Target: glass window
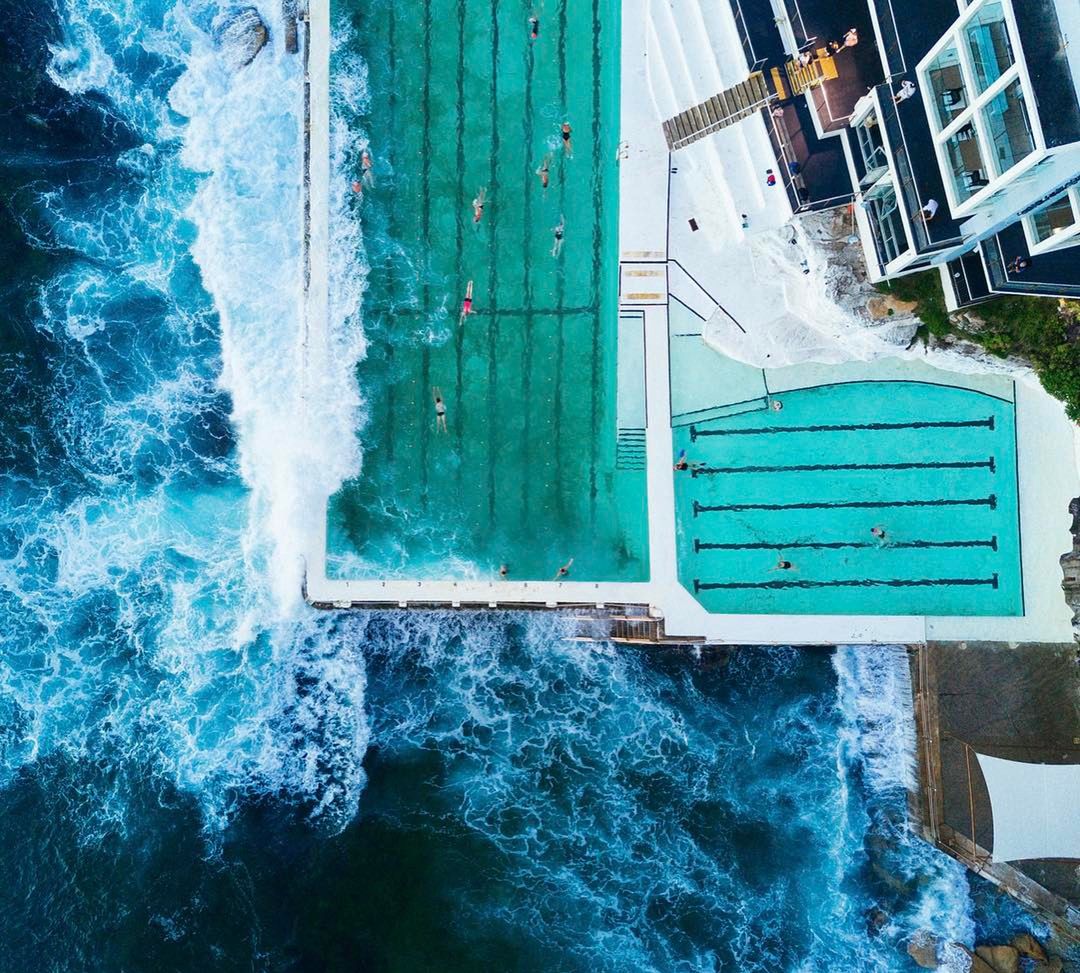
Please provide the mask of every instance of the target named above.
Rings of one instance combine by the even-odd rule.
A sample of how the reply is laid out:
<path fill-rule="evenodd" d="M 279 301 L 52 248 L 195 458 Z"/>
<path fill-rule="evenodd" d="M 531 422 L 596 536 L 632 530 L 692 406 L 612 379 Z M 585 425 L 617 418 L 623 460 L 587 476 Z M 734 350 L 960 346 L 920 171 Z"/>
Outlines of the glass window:
<path fill-rule="evenodd" d="M 968 106 L 968 97 L 965 89 L 956 47 L 950 43 L 926 68 L 926 78 L 929 83 L 936 111 L 939 128 L 944 128 Z"/>
<path fill-rule="evenodd" d="M 980 93 L 986 90 L 1006 71 L 1012 66 L 1014 59 L 1001 2 L 986 3 L 965 28 L 966 39 L 971 56 L 977 87 Z"/>
<path fill-rule="evenodd" d="M 1032 228 L 1037 241 L 1042 242 L 1074 225 L 1076 218 L 1072 208 L 1069 196 L 1065 194 L 1052 201 L 1040 210 L 1035 212 L 1032 217 Z"/>
<path fill-rule="evenodd" d="M 884 265 L 895 259 L 908 248 L 894 190 L 891 186 L 881 185 L 865 197 L 865 207 L 869 214 L 872 230 L 880 261 Z"/>
<path fill-rule="evenodd" d="M 990 183 L 989 177 L 974 130 L 969 124 L 964 126 L 944 143 L 945 150 L 951 172 L 958 201 L 962 202 Z"/>
<path fill-rule="evenodd" d="M 860 152 L 866 173 L 862 181 L 867 184 L 872 183 L 887 168 L 887 159 L 884 149 L 882 136 L 876 115 L 872 113 L 856 127 L 856 130 Z"/>
<path fill-rule="evenodd" d="M 1018 78 L 1010 84 L 981 110 L 993 144 L 993 163 L 997 176 L 1005 173 L 1034 150 L 1034 142 L 1020 82 Z"/>

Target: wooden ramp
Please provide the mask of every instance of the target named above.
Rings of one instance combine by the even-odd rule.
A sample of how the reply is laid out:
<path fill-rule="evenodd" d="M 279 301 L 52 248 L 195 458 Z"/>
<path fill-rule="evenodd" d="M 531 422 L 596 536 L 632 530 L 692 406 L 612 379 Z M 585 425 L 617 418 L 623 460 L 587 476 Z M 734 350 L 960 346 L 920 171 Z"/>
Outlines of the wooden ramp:
<path fill-rule="evenodd" d="M 754 72 L 744 81 L 673 117 L 662 124 L 669 151 L 674 151 L 685 147 L 709 135 L 752 115 L 765 106 L 771 97 L 762 72 Z"/>

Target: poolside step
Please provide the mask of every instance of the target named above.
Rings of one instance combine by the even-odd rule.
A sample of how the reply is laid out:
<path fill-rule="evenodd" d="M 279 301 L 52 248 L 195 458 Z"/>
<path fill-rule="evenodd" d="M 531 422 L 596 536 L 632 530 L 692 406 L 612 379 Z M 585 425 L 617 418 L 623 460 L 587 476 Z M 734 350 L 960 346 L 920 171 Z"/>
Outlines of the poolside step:
<path fill-rule="evenodd" d="M 752 73 L 747 79 L 680 113 L 663 123 L 663 129 L 668 146 L 671 151 L 680 149 L 754 114 L 766 105 L 771 97 L 763 73 L 759 71 Z"/>
<path fill-rule="evenodd" d="M 619 428 L 617 437 L 616 454 L 616 468 L 624 470 L 644 470 L 646 466 L 646 430 L 642 428 Z"/>

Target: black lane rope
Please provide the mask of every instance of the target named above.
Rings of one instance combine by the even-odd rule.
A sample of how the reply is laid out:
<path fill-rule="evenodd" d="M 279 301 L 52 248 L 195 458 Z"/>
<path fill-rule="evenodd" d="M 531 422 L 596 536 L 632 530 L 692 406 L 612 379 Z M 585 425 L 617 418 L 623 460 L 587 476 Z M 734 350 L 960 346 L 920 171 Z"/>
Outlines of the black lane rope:
<path fill-rule="evenodd" d="M 488 223 L 489 244 L 488 253 L 491 258 L 490 289 L 487 302 L 492 311 L 491 321 L 488 331 L 488 457 L 487 463 L 489 530 L 494 528 L 496 502 L 495 461 L 496 454 L 495 433 L 497 426 L 497 388 L 498 378 L 496 357 L 499 319 L 496 313 L 499 261 L 495 256 L 497 239 L 497 220 L 491 219 Z M 499 31 L 497 15 L 497 0 L 491 0 L 491 111 L 492 133 L 490 161 L 489 188 L 492 197 L 497 198 L 498 176 L 497 159 L 500 146 L 498 119 L 498 65 Z"/>
<path fill-rule="evenodd" d="M 997 503 L 996 494 L 983 498 L 896 500 L 890 501 L 856 501 L 852 500 L 824 502 L 766 503 L 745 503 L 710 505 L 703 505 L 694 500 L 693 507 L 695 517 L 701 513 L 735 511 L 766 510 L 778 511 L 787 510 L 831 509 L 870 509 L 908 507 L 977 506 L 987 506 L 991 509 L 996 509 Z"/>
<path fill-rule="evenodd" d="M 556 380 L 554 392 L 555 412 L 554 449 L 556 472 L 556 509 L 561 519 L 565 510 L 563 483 L 562 442 L 561 432 L 563 407 L 562 392 L 563 388 L 565 320 L 561 315 L 557 318 L 558 336 L 556 355 Z M 567 84 L 566 79 L 566 43 L 567 21 L 566 0 L 560 0 L 558 19 L 559 26 L 557 52 L 559 80 L 559 100 L 565 121 Z M 566 149 L 560 145 L 562 154 L 560 159 L 559 202 L 560 220 L 565 211 L 566 193 Z M 556 262 L 556 304 L 561 308 L 565 302 L 565 276 L 563 272 L 563 257 Z"/>
<path fill-rule="evenodd" d="M 525 405 L 523 433 L 523 442 L 527 461 L 530 455 L 531 419 L 532 404 L 531 393 L 531 374 L 533 351 L 533 331 L 535 324 L 531 253 L 532 249 L 533 211 L 532 196 L 534 173 L 532 162 L 534 131 L 534 120 L 533 81 L 535 61 L 534 50 L 535 44 L 531 42 L 525 48 L 526 78 L 524 124 L 525 165 L 524 222 L 525 289 L 524 298 L 524 337 L 522 359 L 522 392 Z M 520 479 L 522 511 L 527 512 L 529 508 L 531 474 Z M 522 7 L 523 17 L 531 10 L 531 0 L 523 0 Z"/>
<path fill-rule="evenodd" d="M 396 8 L 392 2 L 389 6 L 388 27 L 389 58 L 388 64 L 390 74 L 389 107 L 390 133 L 395 136 L 397 132 L 397 119 L 396 30 Z M 390 434 L 387 438 L 387 461 L 393 464 L 396 436 L 393 429 L 395 413 L 395 384 L 393 380 L 394 346 L 392 341 L 386 340 L 385 344 L 387 363 L 387 406 L 388 410 L 387 425 Z M 394 216 L 396 212 L 396 182 L 391 179 L 389 191 L 389 226 L 391 238 L 397 239 L 397 228 Z M 392 260 L 387 269 L 387 277 L 393 278 L 394 266 Z"/>
<path fill-rule="evenodd" d="M 983 461 L 880 463 L 813 464 L 797 465 L 773 465 L 726 467 L 701 467 L 691 470 L 692 477 L 724 474 L 800 472 L 878 471 L 895 471 L 929 469 L 987 469 L 991 472 L 996 472 L 996 463 L 993 457 Z"/>
<path fill-rule="evenodd" d="M 600 306 L 600 290 L 602 275 L 602 249 L 601 216 L 603 212 L 602 155 L 600 113 L 601 57 L 601 26 L 598 0 L 593 0 L 592 13 L 592 61 L 593 83 L 592 87 L 593 183 L 593 250 L 590 289 L 590 300 Z M 598 398 L 600 386 L 600 316 L 598 312 L 593 318 L 591 358 L 591 402 L 590 523 L 595 523 L 598 487 L 597 474 L 600 432 Z M 616 350 L 619 330 L 616 325 Z"/>
<path fill-rule="evenodd" d="M 430 103 L 431 61 L 431 0 L 424 0 L 424 59 L 423 92 L 422 230 L 424 245 L 425 261 L 430 259 L 430 162 L 431 156 L 430 121 L 431 107 Z M 421 444 L 421 492 L 422 506 L 426 511 L 428 500 L 430 422 L 426 421 L 422 423 Z M 423 402 L 430 391 L 430 346 L 424 341 L 422 353 L 421 379 Z M 429 266 L 425 266 L 424 272 L 425 276 L 422 291 L 422 307 L 430 313 L 430 299 Z"/>
<path fill-rule="evenodd" d="M 1000 586 L 997 573 L 990 578 L 893 579 L 853 579 L 818 581 L 804 579 L 761 582 L 704 582 L 694 579 L 695 592 L 714 590 L 755 589 L 770 589 L 777 590 L 797 588 L 806 589 L 841 587 L 894 587 L 899 588 L 922 587 L 963 587 L 986 586 L 996 589 Z"/>
<path fill-rule="evenodd" d="M 709 550 L 773 550 L 777 551 L 807 549 L 835 550 L 844 549 L 910 549 L 987 548 L 997 551 L 998 545 L 996 536 L 989 539 L 975 540 L 931 541 L 923 540 L 878 542 L 874 541 L 800 542 L 767 542 L 733 543 L 707 542 L 694 538 L 694 553 Z"/>
<path fill-rule="evenodd" d="M 465 102 L 464 87 L 466 34 L 465 29 L 466 10 L 464 0 L 459 0 L 457 11 L 458 45 L 459 54 L 456 79 L 457 95 L 457 122 L 456 126 L 457 142 L 456 164 L 457 168 L 457 197 L 459 205 L 463 205 L 466 197 L 464 180 L 465 164 L 464 138 L 465 120 Z M 465 322 L 459 321 L 455 336 L 455 365 L 456 369 L 455 400 L 458 417 L 455 424 L 458 458 L 462 455 L 466 411 L 463 381 L 463 350 Z M 457 222 L 456 242 L 457 254 L 457 283 L 460 288 L 464 277 L 464 229 L 465 211 L 459 211 Z M 465 464 L 458 462 L 457 467 L 457 480 L 460 485 Z"/>
<path fill-rule="evenodd" d="M 889 431 L 909 429 L 954 428 L 976 428 L 981 427 L 995 430 L 995 420 L 993 416 L 983 420 L 960 420 L 916 421 L 892 423 L 863 423 L 782 427 L 764 427 L 748 429 L 712 430 L 704 430 L 691 426 L 690 432 L 692 442 L 700 436 L 727 436 L 770 435 L 804 432 L 870 431 Z"/>

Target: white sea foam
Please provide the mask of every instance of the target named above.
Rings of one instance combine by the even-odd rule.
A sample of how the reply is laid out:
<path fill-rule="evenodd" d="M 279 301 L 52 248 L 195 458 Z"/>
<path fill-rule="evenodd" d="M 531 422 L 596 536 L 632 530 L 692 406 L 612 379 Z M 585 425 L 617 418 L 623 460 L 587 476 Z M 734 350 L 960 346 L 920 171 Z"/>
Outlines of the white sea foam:
<path fill-rule="evenodd" d="M 0 737 L 0 781 L 27 763 L 59 750 L 115 770 L 95 809 L 87 808 L 85 839 L 124 827 L 124 783 L 129 762 L 196 797 L 212 830 L 219 830 L 244 795 L 291 796 L 337 827 L 354 815 L 363 783 L 368 730 L 363 704 L 365 673 L 361 652 L 334 636 L 334 619 L 311 614 L 300 605 L 300 560 L 309 513 L 359 464 L 354 441 L 359 399 L 352 368 L 363 347 L 358 308 L 364 273 L 356 222 L 339 226 L 340 273 L 354 288 L 340 288 L 330 324 L 333 368 L 301 398 L 301 59 L 285 53 L 277 2 L 259 5 L 274 40 L 246 69 L 231 71 L 210 30 L 220 7 L 211 0 L 177 0 L 167 11 L 156 1 L 65 0 L 64 42 L 51 52 L 50 79 L 143 136 L 145 144 L 118 157 L 124 179 L 94 184 L 99 200 L 63 186 L 40 196 L 38 215 L 50 225 L 50 244 L 76 255 L 40 292 L 40 326 L 64 350 L 55 380 L 51 430 L 76 476 L 60 497 L 5 482 L 8 525 L 18 540 L 14 556 L 0 562 L 0 588 L 18 623 L 6 627 L 0 675 L 0 708 L 10 732 Z M 218 416 L 224 398 L 212 382 L 220 360 L 219 384 L 231 400 L 235 456 Z M 190 248 L 210 298 L 193 283 L 188 253 L 193 224 L 197 242 Z M 149 81 L 144 74 L 150 53 L 164 61 Z"/>

